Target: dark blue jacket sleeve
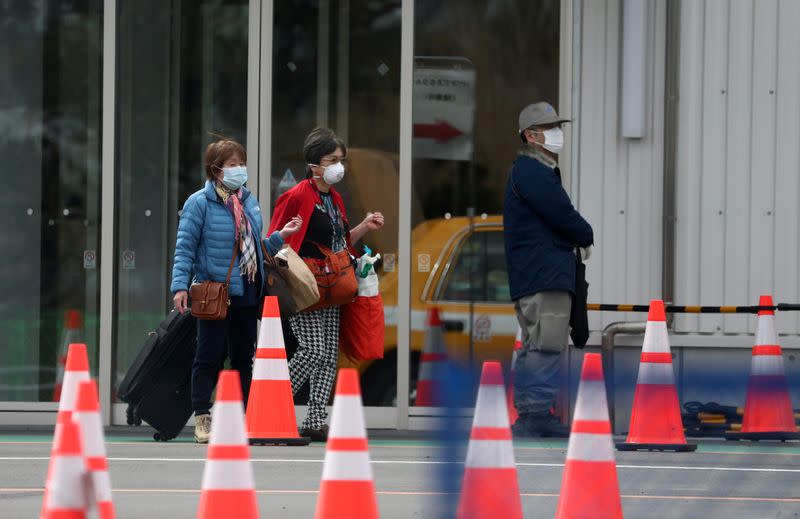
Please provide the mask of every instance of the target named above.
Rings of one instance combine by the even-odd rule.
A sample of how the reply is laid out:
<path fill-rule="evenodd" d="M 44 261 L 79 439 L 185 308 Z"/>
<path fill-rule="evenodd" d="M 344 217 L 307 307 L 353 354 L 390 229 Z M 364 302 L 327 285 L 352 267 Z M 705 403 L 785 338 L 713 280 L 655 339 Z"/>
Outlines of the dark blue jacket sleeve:
<path fill-rule="evenodd" d="M 593 231 L 591 226 L 578 212 L 574 207 L 556 174 L 550 170 L 543 168 L 532 171 L 520 171 L 515 167 L 512 172 L 512 179 L 519 195 L 526 203 L 544 222 L 551 229 L 563 239 L 574 245 L 585 247 L 593 244 Z"/>
<path fill-rule="evenodd" d="M 180 217 L 177 235 L 172 276 L 171 291 L 173 293 L 183 290 L 188 290 L 193 267 L 197 256 L 201 232 L 203 226 L 204 214 L 195 197 L 190 197 L 185 203 Z"/>

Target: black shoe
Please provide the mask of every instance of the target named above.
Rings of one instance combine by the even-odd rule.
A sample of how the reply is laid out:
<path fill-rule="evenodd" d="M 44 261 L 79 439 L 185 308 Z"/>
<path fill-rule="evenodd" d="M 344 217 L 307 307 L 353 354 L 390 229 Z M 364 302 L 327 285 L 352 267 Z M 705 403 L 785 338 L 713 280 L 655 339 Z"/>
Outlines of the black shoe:
<path fill-rule="evenodd" d="M 560 438 L 568 438 L 570 433 L 570 428 L 562 423 L 553 415 L 549 414 L 542 416 L 529 416 L 525 422 L 528 430 L 535 436 L 539 437 Z"/>
<path fill-rule="evenodd" d="M 326 442 L 328 437 L 329 427 L 326 423 L 320 429 L 316 429 L 304 428 L 299 431 L 301 437 L 309 437 L 312 441 L 319 442 Z"/>
<path fill-rule="evenodd" d="M 536 437 L 536 436 L 529 426 L 527 417 L 524 415 L 520 415 L 515 422 L 511 427 L 511 431 L 514 438 L 527 438 Z"/>

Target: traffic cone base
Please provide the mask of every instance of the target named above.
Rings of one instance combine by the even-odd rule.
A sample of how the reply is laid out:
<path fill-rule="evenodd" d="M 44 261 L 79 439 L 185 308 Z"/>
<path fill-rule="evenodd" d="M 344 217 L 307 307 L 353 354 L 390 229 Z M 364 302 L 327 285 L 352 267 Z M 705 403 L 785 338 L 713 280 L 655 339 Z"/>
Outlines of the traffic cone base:
<path fill-rule="evenodd" d="M 251 445 L 273 445 L 296 446 L 309 445 L 311 438 L 301 437 L 298 432 L 288 365 L 277 297 L 265 296 L 261 324 L 245 418 L 248 439 Z"/>
<path fill-rule="evenodd" d="M 561 491 L 560 499 L 574 504 L 570 507 L 570 518 L 591 518 L 598 517 L 598 511 L 603 511 L 613 517 L 622 517 L 622 513 L 617 476 L 615 470 L 611 471 L 599 478 L 597 463 L 577 460 L 571 460 L 564 468 L 564 479 L 591 483 L 577 488 L 573 486 L 565 488 Z"/>
<path fill-rule="evenodd" d="M 199 508 L 204 511 L 206 517 L 212 518 L 221 517 L 228 517 L 232 510 L 244 509 L 247 510 L 257 510 L 257 501 L 256 496 L 252 489 L 227 489 L 223 490 L 205 490 L 201 496 Z"/>
<path fill-rule="evenodd" d="M 369 511 L 364 509 L 364 504 L 375 502 L 375 491 L 373 481 L 350 481 L 322 480 L 318 505 L 318 510 L 324 510 L 329 511 L 323 516 L 327 519 L 344 518 L 378 518 L 377 507 L 368 507 Z M 316 518 L 322 517 L 318 512 Z"/>
<path fill-rule="evenodd" d="M 465 471 L 463 484 L 465 488 L 480 488 L 482 492 L 471 492 L 463 495 L 459 504 L 458 517 L 462 519 L 487 517 L 482 513 L 486 510 L 512 510 L 511 515 L 500 515 L 496 517 L 513 518 L 522 518 L 523 515 L 514 513 L 520 509 L 517 505 L 518 498 L 509 495 L 508 489 L 519 489 L 516 468 L 511 468 L 485 468 L 479 469 L 467 468 Z"/>

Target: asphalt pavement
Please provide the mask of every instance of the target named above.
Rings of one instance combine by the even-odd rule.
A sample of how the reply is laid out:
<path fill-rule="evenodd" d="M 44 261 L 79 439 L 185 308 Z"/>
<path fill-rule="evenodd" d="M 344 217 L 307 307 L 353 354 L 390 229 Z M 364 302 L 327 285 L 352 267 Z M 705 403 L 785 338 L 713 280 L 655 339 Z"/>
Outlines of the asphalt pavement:
<path fill-rule="evenodd" d="M 617 465 L 624 512 L 626 518 L 781 518 L 800 517 L 800 444 L 736 443 L 702 440 L 696 453 L 617 452 Z M 111 430 L 107 434 L 108 457 L 118 518 L 188 518 L 196 515 L 206 447 L 193 444 L 187 435 L 167 443 L 156 443 L 145 434 Z M 370 452 L 382 518 L 428 518 L 451 517 L 457 496 L 441 483 L 443 473 L 457 480 L 461 465 L 448 460 L 447 449 L 420 435 L 370 431 Z M 306 447 L 251 447 L 261 518 L 311 518 L 314 514 L 324 455 L 324 444 L 313 444 Z M 44 434 L 0 433 L 0 517 L 17 518 L 36 517 L 41 504 L 51 438 Z M 514 443 L 523 511 L 526 518 L 552 518 L 556 511 L 567 441 L 527 441 Z"/>

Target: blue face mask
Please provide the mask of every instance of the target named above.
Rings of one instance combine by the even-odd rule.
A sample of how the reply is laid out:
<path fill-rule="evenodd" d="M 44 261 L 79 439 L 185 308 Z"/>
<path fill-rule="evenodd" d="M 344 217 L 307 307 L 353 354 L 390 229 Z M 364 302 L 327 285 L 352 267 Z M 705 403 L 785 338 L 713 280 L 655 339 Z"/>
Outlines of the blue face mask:
<path fill-rule="evenodd" d="M 223 168 L 223 176 L 222 183 L 229 189 L 235 191 L 242 187 L 243 184 L 246 183 L 248 178 L 246 166 L 239 166 L 237 167 Z"/>

